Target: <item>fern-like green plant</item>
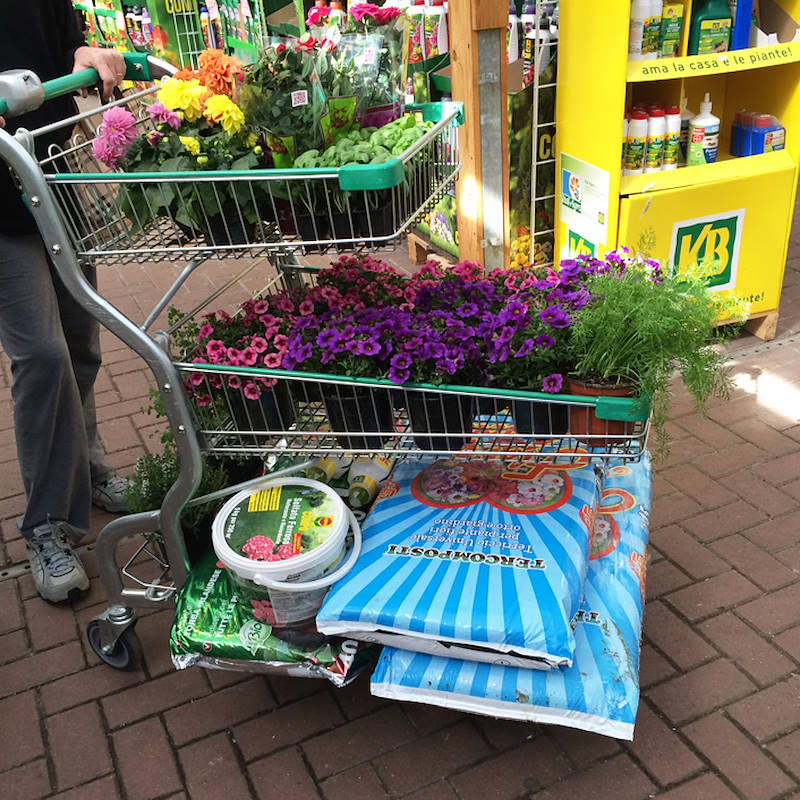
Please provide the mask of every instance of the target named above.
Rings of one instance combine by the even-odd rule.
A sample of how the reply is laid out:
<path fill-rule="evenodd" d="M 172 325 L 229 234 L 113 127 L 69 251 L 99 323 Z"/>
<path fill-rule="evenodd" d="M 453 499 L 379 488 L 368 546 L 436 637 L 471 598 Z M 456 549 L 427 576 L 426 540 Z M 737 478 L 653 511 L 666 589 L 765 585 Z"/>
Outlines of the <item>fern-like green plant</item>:
<path fill-rule="evenodd" d="M 714 267 L 694 266 L 675 276 L 663 275 L 656 261 L 624 259 L 608 262 L 587 278 L 586 287 L 592 295 L 592 301 L 575 316 L 569 341 L 571 376 L 589 383 L 630 385 L 632 394 L 652 403 L 651 425 L 655 436 L 655 454 L 665 456 L 669 451 L 669 442 L 665 429 L 671 403 L 671 380 L 677 368 L 686 388 L 694 398 L 696 412 L 703 414 L 709 397 L 727 398 L 731 387 L 731 379 L 726 367 L 727 358 L 717 345 L 736 328 L 723 330 L 716 325 L 718 319 L 744 317 L 745 305 L 728 294 L 708 292 L 708 278 Z"/>

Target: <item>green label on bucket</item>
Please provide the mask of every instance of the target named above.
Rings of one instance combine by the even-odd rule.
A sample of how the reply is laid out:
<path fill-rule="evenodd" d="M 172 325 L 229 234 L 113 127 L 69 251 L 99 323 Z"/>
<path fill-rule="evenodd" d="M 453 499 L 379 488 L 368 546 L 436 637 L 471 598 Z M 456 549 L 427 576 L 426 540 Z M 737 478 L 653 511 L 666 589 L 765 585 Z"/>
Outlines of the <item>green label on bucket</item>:
<path fill-rule="evenodd" d="M 328 539 L 330 535 L 340 527 L 342 510 L 335 500 L 323 491 L 300 485 L 276 485 L 254 492 L 232 509 L 225 523 L 224 531 L 227 544 L 235 552 L 256 561 L 278 562 L 312 551 Z"/>

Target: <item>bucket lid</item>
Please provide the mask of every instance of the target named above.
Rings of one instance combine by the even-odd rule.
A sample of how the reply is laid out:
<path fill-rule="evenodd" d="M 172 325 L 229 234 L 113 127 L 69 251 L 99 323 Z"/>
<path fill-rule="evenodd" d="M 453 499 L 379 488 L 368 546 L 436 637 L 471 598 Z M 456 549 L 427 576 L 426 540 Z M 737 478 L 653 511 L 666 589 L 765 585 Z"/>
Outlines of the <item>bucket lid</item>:
<path fill-rule="evenodd" d="M 285 477 L 254 491 L 248 490 L 238 493 L 223 506 L 213 523 L 213 543 L 218 556 L 237 571 L 240 566 L 248 571 L 274 567 L 295 569 L 326 554 L 342 540 L 349 524 L 346 508 L 337 493 L 325 484 L 297 477 Z"/>

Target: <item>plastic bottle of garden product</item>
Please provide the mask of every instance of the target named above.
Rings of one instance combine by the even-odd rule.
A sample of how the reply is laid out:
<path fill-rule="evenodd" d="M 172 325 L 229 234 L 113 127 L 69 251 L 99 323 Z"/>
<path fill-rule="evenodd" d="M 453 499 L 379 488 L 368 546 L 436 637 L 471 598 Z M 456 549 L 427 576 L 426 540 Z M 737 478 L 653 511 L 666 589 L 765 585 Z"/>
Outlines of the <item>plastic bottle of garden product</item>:
<path fill-rule="evenodd" d="M 628 60 L 642 60 L 643 56 L 642 54 L 644 31 L 645 18 L 649 9 L 649 0 L 632 0 L 630 15 Z"/>
<path fill-rule="evenodd" d="M 746 123 L 746 118 L 749 113 L 747 109 L 740 109 L 735 112 L 733 121 L 731 125 L 730 148 L 730 154 L 736 157 L 740 157 L 744 154 L 743 149 L 744 130 Z"/>
<path fill-rule="evenodd" d="M 642 58 L 645 60 L 658 58 L 660 53 L 660 37 L 662 16 L 663 0 L 649 0 L 643 26 L 642 43 Z"/>
<path fill-rule="evenodd" d="M 785 130 L 778 120 L 774 116 L 767 114 L 760 114 L 756 117 L 752 135 L 752 139 L 751 154 L 754 155 L 784 149 L 785 145 Z"/>
<path fill-rule="evenodd" d="M 343 475 L 353 461 L 353 456 L 344 454 L 340 455 L 331 454 L 327 456 L 319 459 L 306 470 L 306 476 L 310 479 L 328 483 Z"/>
<path fill-rule="evenodd" d="M 684 96 L 682 100 L 681 113 L 681 130 L 679 144 L 679 165 L 684 165 L 687 163 L 688 151 L 688 133 L 690 120 L 697 114 L 687 108 L 688 99 Z"/>
<path fill-rule="evenodd" d="M 349 468 L 348 478 L 350 486 L 349 491 L 349 502 L 352 507 L 359 508 L 369 504 L 377 495 L 380 482 L 386 479 L 392 471 L 393 459 L 389 457 L 358 457 Z"/>
<path fill-rule="evenodd" d="M 425 15 L 424 0 L 412 0 L 412 1 L 406 12 L 407 20 L 409 43 L 408 61 L 413 63 L 421 61 L 426 58 L 425 47 Z"/>
<path fill-rule="evenodd" d="M 662 170 L 672 170 L 678 168 L 680 145 L 681 121 L 681 112 L 677 105 L 668 106 L 665 112 L 665 132 L 662 165 Z"/>
<path fill-rule="evenodd" d="M 426 58 L 431 58 L 449 52 L 448 40 L 447 19 L 444 7 L 444 0 L 432 0 L 431 5 L 425 7 L 425 46 Z"/>
<path fill-rule="evenodd" d="M 536 5 L 535 0 L 524 0 L 522 7 L 522 12 L 520 17 L 522 29 L 522 36 L 523 40 L 530 33 L 536 29 Z"/>
<path fill-rule="evenodd" d="M 710 98 L 710 94 L 706 92 L 700 108 L 700 113 L 691 119 L 689 126 L 689 136 L 687 162 L 689 166 L 702 164 L 715 163 L 717 156 L 719 136 L 720 119 L 711 113 L 712 105 Z"/>
<path fill-rule="evenodd" d="M 147 6 L 142 7 L 142 33 L 144 40 L 144 44 L 147 48 L 152 49 L 152 31 L 153 27 L 151 18 Z"/>
<path fill-rule="evenodd" d="M 341 0 L 331 0 L 330 7 L 329 21 L 331 25 L 336 24 L 342 27 L 346 19 L 346 15 L 343 9 Z"/>
<path fill-rule="evenodd" d="M 732 24 L 729 49 L 732 50 L 748 48 L 753 14 L 753 0 L 728 0 L 729 7 L 731 12 Z"/>
<path fill-rule="evenodd" d="M 661 170 L 663 157 L 666 128 L 665 113 L 663 108 L 653 107 L 649 113 L 647 125 L 647 142 L 645 154 L 645 173 L 657 172 Z"/>
<path fill-rule="evenodd" d="M 520 35 L 521 21 L 517 14 L 515 0 L 509 0 L 509 16 L 506 39 L 507 45 L 507 63 L 511 64 L 519 60 L 521 48 L 520 43 Z"/>
<path fill-rule="evenodd" d="M 627 142 L 624 175 L 630 175 L 641 174 L 644 170 L 644 165 L 647 136 L 648 119 L 646 111 L 637 108 L 633 110 L 627 129 Z"/>
<path fill-rule="evenodd" d="M 699 3 L 697 8 L 693 10 L 691 19 L 688 51 L 688 55 L 707 54 L 727 51 L 729 47 L 732 19 L 727 0 L 706 0 Z"/>

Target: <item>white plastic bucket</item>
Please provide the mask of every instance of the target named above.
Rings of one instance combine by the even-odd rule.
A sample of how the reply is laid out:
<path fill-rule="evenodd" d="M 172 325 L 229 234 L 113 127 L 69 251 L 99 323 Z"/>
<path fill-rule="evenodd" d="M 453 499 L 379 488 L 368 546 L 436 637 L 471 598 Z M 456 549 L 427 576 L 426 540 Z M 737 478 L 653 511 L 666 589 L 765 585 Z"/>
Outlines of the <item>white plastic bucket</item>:
<path fill-rule="evenodd" d="M 360 551 L 361 540 L 359 524 L 337 493 L 324 483 L 298 477 L 286 477 L 266 481 L 257 488 L 236 493 L 222 508 L 215 518 L 212 527 L 212 541 L 216 555 L 230 571 L 232 576 L 271 624 L 280 626 L 296 624 L 313 618 L 323 602 L 328 587 L 351 569 Z M 349 557 L 344 561 L 347 528 L 353 528 L 353 547 Z M 260 560 L 246 556 L 247 550 L 262 559 L 271 551 L 272 560 Z"/>

